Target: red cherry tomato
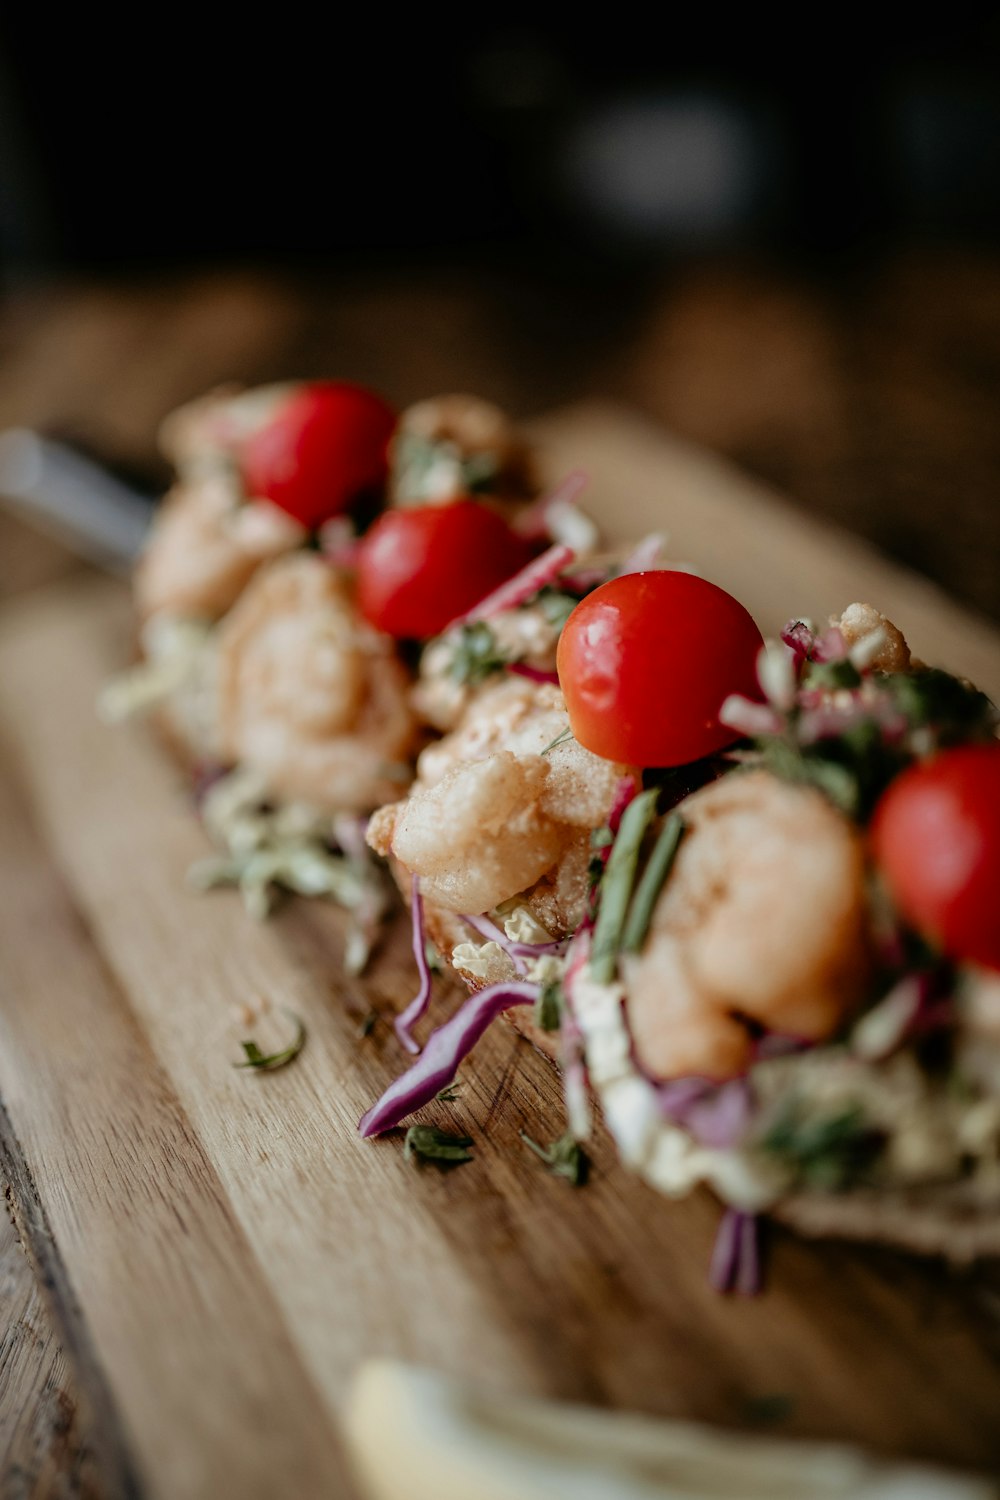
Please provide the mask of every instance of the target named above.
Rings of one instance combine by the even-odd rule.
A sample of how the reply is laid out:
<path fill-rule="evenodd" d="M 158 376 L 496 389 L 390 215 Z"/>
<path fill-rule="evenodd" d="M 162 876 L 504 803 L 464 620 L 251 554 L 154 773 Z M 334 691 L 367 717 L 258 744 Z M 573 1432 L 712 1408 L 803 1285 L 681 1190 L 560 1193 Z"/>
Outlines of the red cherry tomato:
<path fill-rule="evenodd" d="M 876 809 L 871 828 L 874 856 L 896 905 L 903 918 L 951 957 L 975 961 L 1000 970 L 1000 744 L 957 747 L 907 769 L 887 788 Z"/>
<path fill-rule="evenodd" d="M 558 647 L 558 671 L 574 735 L 581 744 L 602 757 L 644 767 L 677 766 L 700 758 L 731 744 L 739 736 L 718 722 L 719 708 L 731 692 L 759 699 L 755 665 L 763 637 L 746 609 L 722 589 L 698 577 L 674 570 L 626 574 L 599 587 L 576 606 L 563 630 Z"/>
<path fill-rule="evenodd" d="M 246 442 L 242 455 L 243 476 L 248 494 L 269 499 L 310 529 L 347 509 L 360 494 L 383 485 L 387 470 L 387 445 L 396 425 L 396 415 L 380 397 L 361 387 L 346 383 L 318 382 L 295 390 L 266 424 Z"/>
<path fill-rule="evenodd" d="M 428 638 L 435 635 L 528 563 L 532 554 L 530 545 L 516 535 L 496 512 L 470 499 L 445 504 L 387 511 L 378 518 L 360 542 L 357 561 L 358 603 L 368 621 L 397 638 Z"/>

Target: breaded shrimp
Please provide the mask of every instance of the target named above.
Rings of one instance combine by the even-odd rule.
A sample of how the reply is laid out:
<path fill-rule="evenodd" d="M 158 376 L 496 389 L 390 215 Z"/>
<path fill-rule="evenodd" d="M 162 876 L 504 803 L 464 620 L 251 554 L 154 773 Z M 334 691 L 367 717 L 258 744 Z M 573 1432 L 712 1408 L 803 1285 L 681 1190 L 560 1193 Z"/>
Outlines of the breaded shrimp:
<path fill-rule="evenodd" d="M 817 789 L 785 782 L 762 770 L 731 774 L 687 798 L 678 808 L 687 826 L 674 866 L 657 903 L 643 953 L 624 962 L 627 1015 L 640 1062 L 657 1078 L 699 1075 L 719 1080 L 740 1073 L 750 1061 L 752 1038 L 747 1019 L 773 1032 L 813 1042 L 834 1035 L 862 998 L 869 968 L 862 837 Z"/>
<path fill-rule="evenodd" d="M 422 654 L 418 679 L 411 698 L 417 715 L 438 730 L 445 731 L 455 728 L 475 696 L 487 688 L 494 687 L 504 680 L 505 663 L 521 663 L 541 672 L 554 673 L 560 628 L 537 603 L 502 612 L 473 626 L 457 627 L 431 642 Z"/>
<path fill-rule="evenodd" d="M 830 623 L 839 629 L 849 652 L 854 652 L 860 648 L 864 653 L 866 666 L 885 673 L 907 671 L 911 664 L 910 652 L 905 639 L 897 627 L 873 606 L 863 603 L 853 603 L 847 607 L 839 618 L 832 618 Z"/>
<path fill-rule="evenodd" d="M 456 394 L 423 400 L 403 412 L 391 450 L 391 491 L 394 505 L 445 503 L 475 490 L 500 499 L 520 500 L 530 497 L 536 489 L 528 449 L 503 411 L 496 405 L 473 396 Z"/>
<path fill-rule="evenodd" d="M 392 824 L 391 850 L 407 869 L 420 875 L 422 892 L 428 900 L 451 911 L 479 913 L 495 906 L 538 880 L 557 860 L 566 834 L 541 808 L 541 796 L 550 771 L 542 757 L 519 757 L 503 750 L 483 760 L 457 765 L 433 786 L 421 789 L 402 804 Z M 382 841 L 377 824 L 372 839 Z"/>
<path fill-rule="evenodd" d="M 408 761 L 415 747 L 415 725 L 406 700 L 408 678 L 389 641 L 358 619 L 345 581 L 319 555 L 308 551 L 275 561 L 259 573 L 219 628 L 220 729 L 224 750 L 231 759 L 261 773 L 275 796 L 301 800 L 322 809 L 365 811 L 393 796 L 409 778 Z"/>
<path fill-rule="evenodd" d="M 161 448 L 177 469 L 179 478 L 157 513 L 135 575 L 135 597 L 142 620 L 158 615 L 214 621 L 226 613 L 261 564 L 301 544 L 306 534 L 300 524 L 269 501 L 246 495 L 236 460 L 241 444 L 269 417 L 291 387 L 271 386 L 243 392 L 227 387 L 180 408 L 165 420 L 160 433 Z"/>
<path fill-rule="evenodd" d="M 368 840 L 381 853 L 394 855 L 410 874 L 419 875 L 426 898 L 450 911 L 480 914 L 518 895 L 553 937 L 573 931 L 583 916 L 588 892 L 589 833 L 605 821 L 626 767 L 597 758 L 574 741 L 551 743 L 569 730 L 568 715 L 559 688 L 515 678 L 483 692 L 473 701 L 457 730 L 425 749 L 418 760 L 418 778 L 407 799 L 376 814 L 369 824 Z"/>
<path fill-rule="evenodd" d="M 265 562 L 299 546 L 306 536 L 302 526 L 267 500 L 242 503 L 235 480 L 220 476 L 208 476 L 174 488 L 162 503 L 135 575 L 135 596 L 140 616 L 145 620 L 157 615 L 213 621 L 221 617 L 233 604 L 258 568 Z"/>

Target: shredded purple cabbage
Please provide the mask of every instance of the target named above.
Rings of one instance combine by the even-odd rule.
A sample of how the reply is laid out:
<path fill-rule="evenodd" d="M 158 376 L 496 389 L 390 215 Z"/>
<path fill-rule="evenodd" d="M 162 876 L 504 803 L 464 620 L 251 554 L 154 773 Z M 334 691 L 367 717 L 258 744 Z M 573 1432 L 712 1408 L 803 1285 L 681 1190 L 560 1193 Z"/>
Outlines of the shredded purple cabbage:
<path fill-rule="evenodd" d="M 759 1224 L 757 1216 L 730 1207 L 725 1212 L 719 1228 L 712 1254 L 709 1270 L 709 1281 L 715 1290 L 722 1293 L 733 1292 L 746 1296 L 756 1295 L 761 1289 L 762 1282 L 759 1243 Z"/>
<path fill-rule="evenodd" d="M 513 576 L 500 585 L 472 608 L 449 623 L 448 630 L 463 624 L 470 624 L 487 619 L 516 607 L 534 597 L 543 587 L 554 582 L 564 568 L 575 560 L 576 554 L 572 548 L 563 544 L 554 544 Z"/>
<path fill-rule="evenodd" d="M 657 1098 L 662 1113 L 673 1122 L 682 1126 L 704 1147 L 730 1150 L 740 1144 L 749 1126 L 753 1109 L 753 1099 L 748 1079 L 741 1076 L 718 1085 L 704 1078 L 690 1077 L 670 1081 L 657 1086 Z"/>
<path fill-rule="evenodd" d="M 664 544 L 663 534 L 655 533 L 646 536 L 638 543 L 633 551 L 624 561 L 618 571 L 618 577 L 645 571 L 658 570 L 657 561 Z"/>
<path fill-rule="evenodd" d="M 549 955 L 559 956 L 564 953 L 568 944 L 568 939 L 553 940 L 535 944 L 515 941 L 507 937 L 500 927 L 483 915 L 464 914 L 461 919 L 487 940 L 495 942 L 512 960 L 518 973 L 526 973 L 525 959 L 538 958 Z"/>
<path fill-rule="evenodd" d="M 757 1062 L 784 1057 L 809 1050 L 816 1045 L 814 1041 L 784 1033 L 766 1032 L 753 1042 L 753 1061 Z"/>
<path fill-rule="evenodd" d="M 589 483 L 589 477 L 585 471 L 575 470 L 569 473 L 553 491 L 534 502 L 522 512 L 514 524 L 517 532 L 530 540 L 543 540 L 551 535 L 549 528 L 553 511 L 577 506 L 580 496 Z"/>
<path fill-rule="evenodd" d="M 804 620 L 792 620 L 781 630 L 781 639 L 795 654 L 799 667 L 808 660 L 820 663 L 840 660 L 847 656 L 847 646 L 839 626 L 831 626 L 818 636 Z"/>
<path fill-rule="evenodd" d="M 229 774 L 232 768 L 223 764 L 208 760 L 197 762 L 192 772 L 191 785 L 191 793 L 196 809 L 200 811 L 206 797 L 215 785 Z"/>
<path fill-rule="evenodd" d="M 332 830 L 335 843 L 346 856 L 357 861 L 364 861 L 370 858 L 370 852 L 366 843 L 365 834 L 369 820 L 367 816 L 339 812 L 333 819 Z"/>
<path fill-rule="evenodd" d="M 366 1138 L 380 1134 L 396 1126 L 413 1112 L 432 1100 L 439 1091 L 453 1081 L 460 1064 L 499 1015 L 514 1006 L 535 1004 L 539 997 L 539 986 L 522 982 L 491 986 L 470 997 L 453 1016 L 432 1034 L 419 1058 L 407 1071 L 394 1081 L 359 1123 L 359 1133 Z"/>
<path fill-rule="evenodd" d="M 403 1047 L 414 1056 L 420 1053 L 420 1047 L 410 1034 L 413 1026 L 426 1013 L 432 995 L 432 976 L 426 955 L 426 942 L 423 915 L 423 905 L 418 876 L 413 875 L 411 886 L 412 947 L 420 982 L 418 992 L 406 1008 L 395 1020 L 394 1028 Z"/>

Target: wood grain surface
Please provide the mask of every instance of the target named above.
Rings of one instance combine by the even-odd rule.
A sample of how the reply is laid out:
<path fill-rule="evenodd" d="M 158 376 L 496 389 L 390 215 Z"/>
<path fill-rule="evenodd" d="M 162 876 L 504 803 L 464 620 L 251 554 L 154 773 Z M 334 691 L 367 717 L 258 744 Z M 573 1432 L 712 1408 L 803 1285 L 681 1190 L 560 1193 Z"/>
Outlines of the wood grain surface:
<path fill-rule="evenodd" d="M 768 1295 L 753 1303 L 716 1297 L 704 1280 L 718 1209 L 706 1194 L 672 1205 L 617 1169 L 606 1141 L 597 1141 L 592 1183 L 576 1192 L 545 1174 L 518 1132 L 546 1140 L 561 1129 L 558 1084 L 547 1064 L 508 1029 L 497 1028 L 464 1071 L 458 1100 L 427 1113 L 474 1136 L 475 1162 L 445 1173 L 404 1162 L 399 1137 L 364 1145 L 354 1133 L 357 1117 L 404 1062 L 386 1018 L 413 991 L 405 923 L 397 922 L 365 982 L 343 979 L 340 914 L 316 904 L 290 903 L 265 927 L 250 925 L 232 892 L 197 898 L 183 887 L 183 870 L 204 848 L 184 787 L 141 725 L 109 732 L 92 712 L 97 686 L 127 655 L 129 604 L 118 587 L 86 578 L 9 605 L 0 628 L 1 818 L 0 1081 L 15 1212 L 41 1271 L 90 1410 L 106 1493 L 162 1497 L 347 1494 L 336 1420 L 351 1372 L 366 1355 L 388 1352 L 496 1386 L 739 1425 L 768 1397 L 790 1397 L 782 1431 L 858 1439 L 882 1450 L 977 1466 L 1000 1465 L 1000 1285 L 990 1269 L 959 1274 L 882 1250 L 805 1243 L 774 1232 Z M 769 628 L 794 611 L 825 612 L 861 595 L 895 613 L 923 656 L 963 670 L 1000 692 L 1000 650 L 995 629 L 947 604 L 933 589 L 791 511 L 726 467 L 609 407 L 582 406 L 540 428 L 553 473 L 581 465 L 592 474 L 594 508 L 632 534 L 658 523 L 673 532 L 674 550 L 741 595 Z M 235 1010 L 261 997 L 303 1016 L 310 1040 L 294 1067 L 263 1078 L 233 1069 L 243 1030 Z M 361 1023 L 373 1007 L 381 1019 L 368 1037 Z"/>

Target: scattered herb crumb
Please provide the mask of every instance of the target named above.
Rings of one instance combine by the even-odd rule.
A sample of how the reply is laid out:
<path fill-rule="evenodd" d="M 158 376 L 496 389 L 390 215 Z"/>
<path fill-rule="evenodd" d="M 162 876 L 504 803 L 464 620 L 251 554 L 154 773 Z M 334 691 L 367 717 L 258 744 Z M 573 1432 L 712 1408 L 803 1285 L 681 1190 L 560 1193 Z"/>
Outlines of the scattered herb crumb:
<path fill-rule="evenodd" d="M 303 1021 L 292 1014 L 296 1027 L 296 1036 L 292 1043 L 283 1050 L 266 1055 L 253 1038 L 241 1041 L 245 1057 L 244 1061 L 233 1064 L 238 1068 L 248 1068 L 260 1071 L 275 1071 L 292 1062 L 302 1050 L 306 1039 L 306 1031 Z"/>
<path fill-rule="evenodd" d="M 454 1103 L 459 1096 L 460 1092 L 460 1086 L 456 1084 L 448 1086 L 440 1091 L 435 1097 L 436 1100 L 443 1103 Z"/>
<path fill-rule="evenodd" d="M 463 625 L 451 659 L 449 674 L 456 683 L 472 686 L 480 684 L 493 674 L 503 670 L 506 665 L 506 659 L 500 650 L 490 626 L 483 621 Z"/>
<path fill-rule="evenodd" d="M 409 1128 L 405 1136 L 404 1157 L 408 1161 L 415 1156 L 442 1165 L 461 1164 L 474 1159 L 469 1148 L 474 1144 L 471 1137 L 445 1131 L 433 1126 L 415 1125 Z"/>
<path fill-rule="evenodd" d="M 378 1014 L 373 1008 L 364 1016 L 359 1024 L 358 1031 L 358 1035 L 361 1040 L 366 1039 L 371 1035 L 374 1030 L 378 1020 Z"/>
<path fill-rule="evenodd" d="M 569 1132 L 545 1148 L 522 1131 L 520 1135 L 525 1144 L 545 1163 L 552 1175 L 564 1178 L 573 1186 L 582 1186 L 586 1181 L 589 1169 L 589 1160 L 577 1140 Z"/>

